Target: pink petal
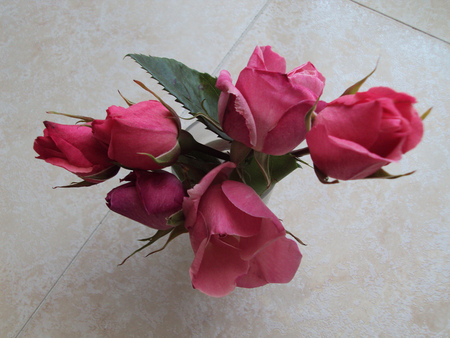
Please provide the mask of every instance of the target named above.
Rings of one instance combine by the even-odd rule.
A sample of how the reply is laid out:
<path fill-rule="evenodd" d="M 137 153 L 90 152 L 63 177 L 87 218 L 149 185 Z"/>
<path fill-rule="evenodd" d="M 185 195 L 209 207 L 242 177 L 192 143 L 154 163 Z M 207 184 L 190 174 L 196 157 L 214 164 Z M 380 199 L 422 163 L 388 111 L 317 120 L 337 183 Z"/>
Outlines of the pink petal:
<path fill-rule="evenodd" d="M 292 280 L 300 264 L 302 256 L 298 248 L 298 245 L 292 240 L 282 237 L 275 241 L 258 253 L 256 257 L 250 261 L 250 267 L 246 275 L 239 277 L 237 281 L 237 286 L 248 288 L 252 288 L 264 285 L 268 283 L 287 283 Z"/>
<path fill-rule="evenodd" d="M 233 85 L 231 77 L 228 71 L 222 70 L 217 80 L 216 87 L 222 91 L 219 101 L 218 111 L 219 115 L 219 121 L 224 129 L 230 137 L 250 146 L 256 144 L 256 129 L 255 122 L 246 100 L 239 90 Z"/>
<path fill-rule="evenodd" d="M 411 117 L 410 124 L 412 130 L 410 134 L 407 136 L 402 148 L 402 152 L 405 153 L 412 149 L 416 147 L 421 140 L 423 136 L 424 132 L 423 123 L 421 119 L 415 110 L 414 110 Z"/>
<path fill-rule="evenodd" d="M 244 187 L 249 187 L 242 183 L 231 181 L 226 181 L 221 184 L 217 184 L 210 186 L 206 193 L 202 197 L 198 210 L 201 214 L 211 235 L 233 235 L 247 237 L 257 235 L 260 229 L 261 220 L 245 213 L 230 202 L 222 190 L 222 185 L 227 185 L 228 182 L 238 183 L 239 190 L 242 200 L 246 198 L 247 189 L 241 189 Z M 259 196 L 256 196 L 259 201 Z"/>
<path fill-rule="evenodd" d="M 305 138 L 307 132 L 305 122 L 305 116 L 314 104 L 314 101 L 303 101 L 298 104 L 290 108 L 281 118 L 273 129 L 268 132 L 265 138 L 262 152 L 273 155 L 283 155 L 291 151 L 301 143 Z"/>
<path fill-rule="evenodd" d="M 183 187 L 181 181 L 174 175 L 164 171 L 156 172 L 135 171 L 137 179 L 136 182 L 136 188 L 147 214 L 159 214 L 163 213 L 165 218 L 169 216 L 181 209 L 184 193 Z"/>
<path fill-rule="evenodd" d="M 317 115 L 314 125 L 325 125 L 329 135 L 339 138 L 349 140 L 361 145 L 369 149 L 377 139 L 380 131 L 380 127 L 383 111 L 380 102 L 375 101 L 347 106 L 345 103 L 353 98 L 344 96 L 331 103 Z"/>
<path fill-rule="evenodd" d="M 191 189 L 187 191 L 189 197 L 184 198 L 183 205 L 183 211 L 185 215 L 186 219 L 185 225 L 187 229 L 191 228 L 195 223 L 197 219 L 198 207 L 201 198 L 210 185 L 215 181 L 217 182 L 221 182 L 228 178 L 228 177 L 231 172 L 236 166 L 233 162 L 225 162 L 224 163 L 211 170 L 208 174 L 204 176 L 200 182 Z"/>
<path fill-rule="evenodd" d="M 268 218 L 274 221 L 279 221 L 278 219 L 270 210 L 264 203 L 256 192 L 250 187 L 240 182 L 228 180 L 222 183 L 222 189 L 224 193 L 228 199 L 235 207 L 239 209 L 245 213 L 254 217 L 264 218 Z M 280 222 L 280 229 L 284 229 L 283 228 Z"/>
<path fill-rule="evenodd" d="M 294 69 L 287 74 L 291 82 L 296 86 L 300 86 L 308 88 L 313 93 L 318 97 L 322 95 L 323 90 L 325 83 L 325 79 L 321 73 L 317 71 L 312 63 L 309 62 Z"/>
<path fill-rule="evenodd" d="M 350 141 L 336 138 L 328 135 L 325 125 L 317 125 L 307 134 L 306 139 L 311 153 L 311 157 L 315 165 L 327 175 L 334 178 L 343 180 L 358 179 L 366 177 L 373 173 L 391 161 L 370 152 L 365 148 L 358 144 Z"/>
<path fill-rule="evenodd" d="M 110 209 L 115 212 L 152 228 L 162 230 L 172 228 L 166 225 L 165 215 L 157 214 L 149 215 L 146 211 L 138 194 L 134 183 L 128 183 L 115 188 L 109 192 L 106 198 L 107 204 Z"/>
<path fill-rule="evenodd" d="M 215 297 L 222 297 L 228 294 L 236 288 L 236 279 L 247 272 L 248 268 L 248 262 L 242 260 L 237 249 L 213 237 L 209 240 L 205 238 L 197 251 L 189 272 L 191 277 L 193 287 L 210 296 Z"/>
<path fill-rule="evenodd" d="M 278 54 L 272 51 L 270 46 L 257 46 L 251 56 L 247 65 L 248 68 L 258 69 L 265 70 L 273 72 L 284 73 L 286 72 L 286 63 L 285 59 Z"/>
<path fill-rule="evenodd" d="M 311 100 L 315 101 L 315 96 L 306 88 L 301 89 L 293 87 L 285 74 L 275 73 L 259 70 L 255 70 L 250 68 L 246 68 L 241 72 L 237 81 L 236 86 L 245 98 L 254 120 L 257 135 L 256 144 L 252 145 L 254 149 L 261 151 L 263 145 L 264 139 L 269 131 L 273 129 L 284 114 L 293 106 L 304 100 Z"/>

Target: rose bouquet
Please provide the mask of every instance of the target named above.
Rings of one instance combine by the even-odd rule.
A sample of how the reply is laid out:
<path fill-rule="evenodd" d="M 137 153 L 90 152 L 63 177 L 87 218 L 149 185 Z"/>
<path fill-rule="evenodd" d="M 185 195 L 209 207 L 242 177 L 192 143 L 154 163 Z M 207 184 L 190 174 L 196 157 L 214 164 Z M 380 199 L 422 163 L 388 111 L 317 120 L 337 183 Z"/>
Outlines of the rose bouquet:
<path fill-rule="evenodd" d="M 309 62 L 286 73 L 286 61 L 268 46 L 257 46 L 235 84 L 229 72 L 222 70 L 218 78 L 193 70 L 175 60 L 134 54 L 128 54 L 183 105 L 192 117 L 216 138 L 215 142 L 206 144 L 196 141 L 197 136 L 182 128 L 180 117 L 174 110 L 142 83 L 134 81 L 154 96 L 154 100 L 134 103 L 123 97 L 128 107 L 109 106 L 105 120 L 75 115 L 61 114 L 79 119 L 78 124 L 68 125 L 45 122 L 44 136 L 35 139 L 34 148 L 39 158 L 74 173 L 83 180 L 65 187 L 78 187 L 95 185 L 115 176 L 121 167 L 130 172 L 121 179 L 124 183 L 110 191 L 106 197 L 107 206 L 113 211 L 156 230 L 135 253 L 165 237 L 165 245 L 149 254 L 162 250 L 177 236 L 188 233 L 195 256 L 189 271 L 193 287 L 211 296 L 218 297 L 227 295 L 236 287 L 252 288 L 271 283 L 288 283 L 295 275 L 302 257 L 299 249 L 300 239 L 284 229 L 283 225 L 262 200 L 275 184 L 302 165 L 311 166 L 322 183 L 337 183 L 341 180 L 380 178 L 395 178 L 409 174 L 392 176 L 382 169 L 386 165 L 400 160 L 403 154 L 412 149 L 420 142 L 423 134 L 422 120 L 430 111 L 420 117 L 413 106 L 415 98 L 385 87 L 372 88 L 365 92 L 359 92 L 360 87 L 371 74 L 346 90 L 342 96 L 328 103 L 320 100 L 325 83 L 323 75 Z M 310 154 L 312 166 L 300 158 Z M 297 148 L 306 139 L 307 147 Z"/>

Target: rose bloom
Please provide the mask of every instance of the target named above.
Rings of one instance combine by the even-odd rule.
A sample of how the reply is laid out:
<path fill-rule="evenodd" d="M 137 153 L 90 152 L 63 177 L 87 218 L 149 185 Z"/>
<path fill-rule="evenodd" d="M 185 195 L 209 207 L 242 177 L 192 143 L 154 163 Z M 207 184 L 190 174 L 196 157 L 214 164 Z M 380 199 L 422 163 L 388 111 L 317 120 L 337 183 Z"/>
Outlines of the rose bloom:
<path fill-rule="evenodd" d="M 423 135 L 423 124 L 413 105 L 416 101 L 415 98 L 403 93 L 399 93 L 389 88 L 383 87 L 375 87 L 366 92 L 343 96 L 329 103 L 317 116 L 314 121 L 313 126 L 306 138 L 314 165 L 327 176 L 343 180 L 362 179 L 374 173 L 387 164 L 399 161 L 404 153 L 414 148 L 420 141 Z"/>
<path fill-rule="evenodd" d="M 130 182 L 115 188 L 109 192 L 106 198 L 107 206 L 113 211 L 124 216 L 141 223 L 149 227 L 160 230 L 170 229 L 172 227 L 167 224 L 167 218 L 176 212 L 181 210 L 183 198 L 185 196 L 182 184 L 175 176 L 167 172 L 163 171 L 145 172 L 147 171 L 134 171 L 124 179 Z"/>
<path fill-rule="evenodd" d="M 44 131 L 44 136 L 37 137 L 34 143 L 34 150 L 39 154 L 38 159 L 42 159 L 49 163 L 63 168 L 75 174 L 85 180 L 91 183 L 99 183 L 115 175 L 119 169 L 107 156 L 107 147 L 96 139 L 93 135 L 91 127 L 76 125 L 66 125 L 45 121 L 44 124 L 46 128 Z"/>
<path fill-rule="evenodd" d="M 233 85 L 230 73 L 223 69 L 218 78 L 216 87 L 222 91 L 220 96 L 218 109 L 220 122 L 225 132 L 232 138 L 257 151 L 273 155 L 282 155 L 291 151 L 304 140 L 306 135 L 305 116 L 322 92 L 326 80 L 315 68 L 311 63 L 307 63 L 286 74 L 286 62 L 284 58 L 272 51 L 270 46 L 261 47 L 257 46 L 254 51 L 248 63 L 247 67 L 242 70 L 235 85 Z"/>
<path fill-rule="evenodd" d="M 268 208 L 252 188 L 240 182 L 227 180 L 229 174 L 236 166 L 230 162 L 225 162 L 211 171 L 192 189 L 188 191 L 189 197 L 184 198 L 183 209 L 186 219 L 185 225 L 189 232 L 192 247 L 195 253 L 195 257 L 190 269 L 190 274 L 193 286 L 209 296 L 220 297 L 229 294 L 235 287 L 254 288 L 270 283 L 287 283 L 292 280 L 298 268 L 302 256 L 295 241 L 285 238 L 286 233 L 280 221 Z"/>
<path fill-rule="evenodd" d="M 93 132 L 95 137 L 108 145 L 108 157 L 126 167 L 134 169 L 152 170 L 159 169 L 170 164 L 162 165 L 158 164 L 150 157 L 144 154 L 149 154 L 156 158 L 170 151 L 174 152 L 172 158 L 172 162 L 176 160 L 179 151 L 177 151 L 178 143 L 178 127 L 171 113 L 158 101 L 151 100 L 138 103 L 126 108 L 114 106 L 109 107 L 107 111 L 107 118 L 104 120 L 94 120 L 92 124 Z"/>

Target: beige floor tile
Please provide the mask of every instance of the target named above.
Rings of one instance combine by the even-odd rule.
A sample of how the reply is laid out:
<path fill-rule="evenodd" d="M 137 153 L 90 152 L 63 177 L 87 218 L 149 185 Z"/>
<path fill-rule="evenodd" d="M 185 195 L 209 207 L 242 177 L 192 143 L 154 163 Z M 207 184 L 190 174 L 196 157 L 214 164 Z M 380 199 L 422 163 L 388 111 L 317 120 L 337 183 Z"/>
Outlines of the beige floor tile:
<path fill-rule="evenodd" d="M 449 201 L 448 189 L 449 147 L 447 107 L 450 103 L 447 91 L 449 74 L 448 45 L 349 1 L 280 1 L 272 1 L 248 32 L 233 49 L 223 64 L 236 78 L 256 44 L 269 44 L 287 59 L 289 69 L 311 60 L 327 78 L 327 87 L 323 97 L 327 101 L 338 97 L 344 89 L 370 72 L 380 56 L 379 69 L 363 88 L 384 85 L 415 95 L 419 101 L 418 110 L 423 111 L 434 105 L 433 113 L 426 121 L 426 136 L 421 144 L 390 170 L 397 173 L 418 169 L 414 175 L 394 181 L 349 182 L 334 186 L 324 186 L 317 182 L 309 167 L 299 170 L 280 184 L 272 194 L 270 205 L 287 227 L 309 245 L 301 249 L 304 255 L 301 267 L 292 283 L 250 290 L 240 289 L 223 299 L 211 299 L 191 288 L 188 271 L 192 256 L 187 237 L 179 238 L 164 251 L 149 258 L 138 255 L 119 268 L 115 265 L 138 245 L 135 239 L 148 235 L 144 227 L 111 213 L 106 218 L 23 331 L 22 337 L 96 336 L 101 337 L 156 337 L 201 336 L 205 337 L 326 336 L 417 336 L 448 335 L 449 291 L 448 281 Z M 192 35 L 183 42 L 144 44 L 142 49 L 155 49 L 157 53 L 192 62 L 192 67 L 213 69 L 221 55 L 216 48 L 197 49 L 198 59 L 182 52 L 193 40 Z M 113 58 L 130 50 L 116 48 L 112 52 L 101 49 L 110 60 L 97 76 L 109 92 L 126 82 L 135 69 L 126 63 L 125 68 Z M 54 209 L 73 213 L 59 217 L 74 230 L 95 227 L 94 216 L 81 220 L 68 202 L 81 201 L 89 195 L 85 189 L 78 195 L 60 192 Z M 67 262 L 80 244 L 65 238 L 60 245 L 52 235 L 47 256 L 38 250 L 44 261 L 54 250 L 67 251 L 63 244 L 73 244 L 72 254 L 67 254 Z M 61 97 L 49 84 L 45 92 L 54 100 L 61 100 L 59 107 L 75 107 L 79 102 L 67 95 Z M 83 106 L 93 115 L 92 107 L 104 91 L 93 86 L 88 88 L 95 95 Z M 100 215 L 98 204 L 104 190 L 92 192 L 90 210 Z M 136 34 L 119 30 L 115 34 L 124 44 Z M 43 167 L 34 175 L 48 187 L 47 178 L 43 178 L 48 171 Z M 50 233 L 60 228 L 41 221 L 40 226 Z M 50 222 L 52 209 L 37 205 L 41 213 L 49 213 L 45 221 Z M 11 248 L 7 251 L 18 255 L 9 266 L 19 261 L 23 251 Z M 29 274 L 21 285 L 40 285 Z M 55 202 L 54 191 L 43 193 L 44 199 Z M 137 92 L 131 85 L 126 89 L 130 96 Z M 67 178 L 52 171 L 54 180 Z M 84 85 L 88 78 L 84 72 L 79 80 Z M 53 262 L 53 271 L 44 276 L 54 276 L 57 270 Z M 181 24 L 172 30 L 173 34 L 185 27 Z M 110 102 L 113 96 L 109 94 L 101 101 Z M 118 74 L 106 75 L 114 66 Z M 30 220 L 40 214 L 33 209 Z M 211 23 L 209 27 L 220 28 L 219 23 Z"/>
<path fill-rule="evenodd" d="M 391 17 L 446 41 L 450 43 L 450 3 L 446 0 L 418 0 L 414 1 L 402 0 L 356 0 L 355 2 L 371 8 Z"/>
<path fill-rule="evenodd" d="M 1 87 L 0 144 L 1 163 L 0 194 L 0 286 L 0 337 L 12 337 L 16 335 L 108 211 L 104 204 L 104 195 L 119 181 L 109 182 L 89 190 L 51 190 L 52 186 L 67 184 L 77 178 L 69 173 L 34 159 L 36 155 L 32 149 L 34 137 L 42 135 L 42 120 L 49 119 L 61 123 L 74 123 L 68 119 L 44 114 L 49 110 L 104 118 L 107 106 L 125 104 L 117 93 L 118 89 L 131 100 L 139 101 L 150 97 L 131 81 L 137 79 L 151 83 L 150 79 L 140 67 L 129 59 L 123 60 L 124 55 L 131 52 L 158 55 L 176 58 L 197 69 L 212 72 L 264 5 L 264 0 L 255 0 L 244 2 L 230 1 L 217 6 L 206 0 L 193 2 L 171 1 L 130 1 L 122 3 L 105 2 L 39 1 L 20 2 L 4 1 L 0 2 L 0 83 Z"/>

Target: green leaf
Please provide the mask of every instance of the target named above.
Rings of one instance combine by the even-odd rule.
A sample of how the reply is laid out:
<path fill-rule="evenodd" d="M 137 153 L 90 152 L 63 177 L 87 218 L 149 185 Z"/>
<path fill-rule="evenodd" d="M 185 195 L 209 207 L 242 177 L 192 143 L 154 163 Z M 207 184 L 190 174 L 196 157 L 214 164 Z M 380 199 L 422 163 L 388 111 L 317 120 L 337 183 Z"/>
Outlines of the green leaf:
<path fill-rule="evenodd" d="M 278 182 L 291 173 L 291 172 L 300 167 L 294 157 L 288 154 L 280 156 L 269 155 L 267 160 L 268 164 L 268 170 L 265 174 L 261 169 L 261 165 L 254 156 L 250 156 L 245 160 L 239 164 L 238 168 L 231 174 L 230 179 L 243 182 L 254 189 L 258 195 L 262 196 L 274 186 Z M 266 180 L 270 177 L 270 183 Z"/>
<path fill-rule="evenodd" d="M 378 60 L 376 65 L 372 72 L 370 73 L 364 78 L 348 88 L 345 91 L 341 96 L 348 95 L 356 94 L 360 88 L 369 77 L 376 71 L 378 64 L 379 60 Z"/>
<path fill-rule="evenodd" d="M 187 154 L 179 156 L 176 163 L 171 166 L 177 176 L 183 184 L 185 189 L 191 189 L 195 185 L 210 171 L 216 167 L 221 163 L 217 158 L 203 153 L 195 151 L 192 151 Z"/>
<path fill-rule="evenodd" d="M 218 99 L 220 95 L 220 90 L 215 87 L 217 79 L 206 73 L 201 73 L 188 67 L 182 63 L 173 59 L 151 56 L 147 56 L 140 54 L 129 54 L 125 56 L 131 57 L 134 60 L 155 79 L 162 85 L 165 90 L 175 97 L 177 101 L 183 105 L 194 116 L 198 114 L 198 119 L 210 129 L 221 137 L 228 139 L 227 135 L 216 126 L 218 125 Z M 205 114 L 217 123 L 213 123 L 201 115 Z"/>

